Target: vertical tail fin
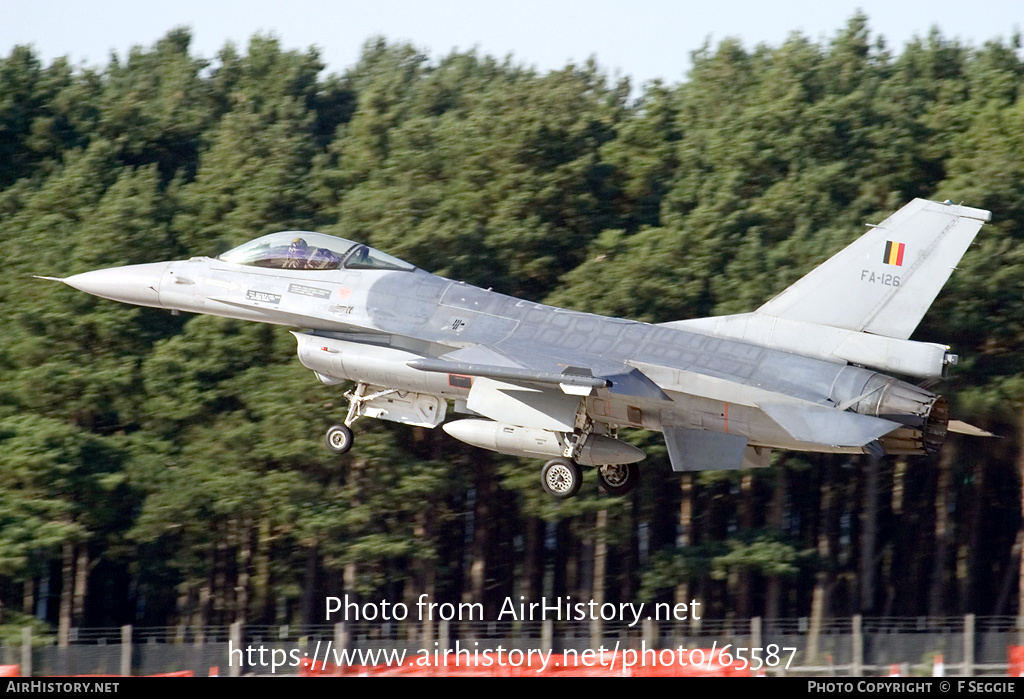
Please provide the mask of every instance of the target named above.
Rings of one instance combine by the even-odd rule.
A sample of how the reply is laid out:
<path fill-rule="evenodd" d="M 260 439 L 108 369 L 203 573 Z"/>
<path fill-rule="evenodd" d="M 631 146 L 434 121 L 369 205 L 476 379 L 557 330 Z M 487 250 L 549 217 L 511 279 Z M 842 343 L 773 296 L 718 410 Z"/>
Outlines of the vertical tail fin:
<path fill-rule="evenodd" d="M 803 321 L 901 339 L 908 339 L 964 254 L 983 223 L 992 219 L 989 211 L 920 199 L 915 199 L 758 309 L 757 314 Z"/>

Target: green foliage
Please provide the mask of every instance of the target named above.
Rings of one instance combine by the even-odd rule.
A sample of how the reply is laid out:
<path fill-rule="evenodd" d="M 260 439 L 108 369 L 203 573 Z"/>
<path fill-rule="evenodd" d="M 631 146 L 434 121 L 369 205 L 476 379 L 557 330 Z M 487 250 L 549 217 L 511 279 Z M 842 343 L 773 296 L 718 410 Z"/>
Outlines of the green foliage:
<path fill-rule="evenodd" d="M 794 545 L 780 538 L 777 532 L 749 530 L 737 537 L 679 548 L 673 551 L 663 551 L 654 557 L 643 573 L 639 597 L 646 601 L 654 601 L 662 592 L 670 591 L 682 581 L 707 577 L 717 580 L 725 580 L 732 572 L 754 572 L 766 577 L 776 576 L 790 578 L 796 575 L 802 567 L 806 567 L 808 555 L 799 551 Z"/>
<path fill-rule="evenodd" d="M 52 645 L 54 641 L 53 629 L 48 625 L 32 616 L 7 609 L 4 613 L 4 621 L 0 625 L 0 643 L 7 647 L 20 647 L 23 639 L 24 628 L 30 627 L 32 632 L 32 644 L 35 646 Z"/>
<path fill-rule="evenodd" d="M 283 329 L 208 317 L 181 318 L 94 298 L 29 276 L 71 274 L 101 267 L 217 253 L 266 232 L 312 228 L 373 244 L 436 273 L 536 300 L 653 322 L 752 310 L 913 196 L 949 199 L 993 210 L 993 217 L 916 334 L 918 339 L 951 343 L 963 361 L 944 389 L 958 415 L 1010 436 L 1019 430 L 1024 393 L 1024 110 L 1020 48 L 997 40 L 974 49 L 932 33 L 894 55 L 869 35 L 867 18 L 857 15 L 828 42 L 793 35 L 780 46 L 747 49 L 732 39 L 697 52 L 685 83 L 647 85 L 632 102 L 628 83 L 613 84 L 592 61 L 546 74 L 469 51 L 431 59 L 409 46 L 373 39 L 347 73 L 324 77 L 317 51 L 285 51 L 276 39 L 256 35 L 244 50 L 228 44 L 213 60 L 192 55 L 186 28 L 99 68 L 72 68 L 63 59 L 46 66 L 25 46 L 0 59 L 0 332 L 0 606 L 16 607 L 21 584 L 48 575 L 67 543 L 84 546 L 97 570 L 116 570 L 142 592 L 152 623 L 300 620 L 302 596 L 346 586 L 366 596 L 429 589 L 444 599 L 461 600 L 475 578 L 486 596 L 512 595 L 514 584 L 586 593 L 596 539 L 608 545 L 608 596 L 654 598 L 687 583 L 713 595 L 742 578 L 787 579 L 786 613 L 806 614 L 815 570 L 854 580 L 863 501 L 849 468 L 812 455 L 757 475 L 710 474 L 683 481 L 669 472 L 661 439 L 640 433 L 627 437 L 647 450 L 642 487 L 627 499 L 604 496 L 588 472 L 580 498 L 555 503 L 539 489 L 537 462 L 485 456 L 422 430 L 359 423 L 353 453 L 329 457 L 319 444 L 322 430 L 343 416 L 342 388 L 321 386 L 294 358 L 294 340 Z M 1020 505 L 992 492 L 1017 492 L 1015 439 L 970 454 L 993 485 L 964 477 L 953 495 L 957 544 L 971 548 L 971 527 L 992 516 L 967 607 L 983 613 L 1004 571 Z M 897 607 L 909 610 L 933 567 L 901 543 L 903 530 L 934 538 L 932 463 L 911 461 L 897 514 L 894 494 L 880 516 L 884 570 Z M 86 601 L 86 618 L 120 623 L 125 604 Z M 897 493 L 894 468 L 883 475 Z M 609 524 L 593 530 L 602 510 Z"/>
<path fill-rule="evenodd" d="M 739 569 L 756 571 L 766 575 L 792 576 L 798 570 L 795 564 L 798 554 L 793 546 L 777 540 L 769 534 L 760 534 L 748 541 L 732 540 L 728 541 L 729 552 L 715 557 L 712 562 L 712 577 L 722 579 L 731 571 Z"/>

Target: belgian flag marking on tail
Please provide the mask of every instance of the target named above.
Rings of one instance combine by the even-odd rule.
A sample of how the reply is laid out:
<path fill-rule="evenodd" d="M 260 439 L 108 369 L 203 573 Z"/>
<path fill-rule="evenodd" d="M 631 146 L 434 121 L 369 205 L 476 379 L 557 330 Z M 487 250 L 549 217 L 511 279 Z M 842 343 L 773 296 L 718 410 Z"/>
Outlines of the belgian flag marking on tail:
<path fill-rule="evenodd" d="M 883 258 L 883 262 L 890 265 L 898 266 L 902 266 L 905 248 L 905 244 L 891 241 L 887 241 Z"/>

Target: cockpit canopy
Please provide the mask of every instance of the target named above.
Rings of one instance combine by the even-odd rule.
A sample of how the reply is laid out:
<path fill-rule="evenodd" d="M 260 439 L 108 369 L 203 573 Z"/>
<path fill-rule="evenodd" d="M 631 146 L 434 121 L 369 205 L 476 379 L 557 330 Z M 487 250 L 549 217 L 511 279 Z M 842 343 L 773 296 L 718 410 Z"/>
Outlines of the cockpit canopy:
<path fill-rule="evenodd" d="M 261 237 L 220 255 L 218 259 L 228 263 L 278 269 L 313 270 L 329 270 L 342 269 L 365 270 L 410 271 L 416 269 L 413 265 L 362 244 L 319 233 L 299 231 L 287 231 Z"/>

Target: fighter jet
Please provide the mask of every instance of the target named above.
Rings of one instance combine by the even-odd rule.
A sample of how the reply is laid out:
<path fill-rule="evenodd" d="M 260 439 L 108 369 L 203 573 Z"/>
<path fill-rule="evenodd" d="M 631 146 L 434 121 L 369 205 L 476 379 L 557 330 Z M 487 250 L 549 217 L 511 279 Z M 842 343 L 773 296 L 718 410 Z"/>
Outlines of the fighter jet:
<path fill-rule="evenodd" d="M 654 324 L 567 310 L 516 298 L 437 276 L 364 244 L 313 232 L 291 231 L 263 236 L 217 257 L 127 266 L 84 273 L 58 280 L 96 296 L 139 305 L 277 324 L 294 328 L 299 360 L 328 386 L 353 381 L 347 417 L 326 432 L 327 447 L 340 455 L 353 447 L 352 423 L 365 416 L 429 428 L 443 424 L 448 411 L 467 416 L 442 425 L 449 436 L 499 453 L 547 459 L 540 473 L 544 490 L 559 499 L 576 495 L 582 482 L 581 466 L 594 467 L 603 489 L 623 495 L 636 485 L 644 451 L 618 438 L 619 427 L 662 431 L 674 472 L 767 467 L 772 449 L 847 454 L 932 454 L 952 429 L 970 433 L 971 427 L 950 421 L 947 400 L 922 386 L 944 377 L 957 358 L 946 345 L 908 339 L 991 212 L 963 206 L 915 199 L 752 313 Z"/>

